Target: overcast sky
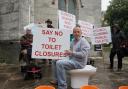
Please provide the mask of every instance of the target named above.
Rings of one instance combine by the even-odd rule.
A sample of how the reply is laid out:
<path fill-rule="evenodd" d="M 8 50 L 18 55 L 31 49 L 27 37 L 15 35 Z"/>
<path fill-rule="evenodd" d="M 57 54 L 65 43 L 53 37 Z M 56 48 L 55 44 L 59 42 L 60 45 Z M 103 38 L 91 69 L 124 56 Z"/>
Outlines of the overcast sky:
<path fill-rule="evenodd" d="M 107 6 L 111 4 L 108 2 L 112 0 L 101 0 L 102 2 L 101 3 L 101 7 L 102 11 L 106 11 L 107 10 Z"/>

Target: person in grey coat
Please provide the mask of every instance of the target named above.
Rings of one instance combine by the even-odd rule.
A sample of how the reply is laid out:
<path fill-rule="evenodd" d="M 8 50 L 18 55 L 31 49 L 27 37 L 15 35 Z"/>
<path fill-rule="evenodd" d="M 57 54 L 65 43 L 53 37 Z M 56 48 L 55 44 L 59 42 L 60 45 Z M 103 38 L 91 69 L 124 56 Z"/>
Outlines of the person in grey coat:
<path fill-rule="evenodd" d="M 66 70 L 79 69 L 85 68 L 84 67 L 87 63 L 88 52 L 90 49 L 90 45 L 87 40 L 83 37 L 81 37 L 82 32 L 81 31 L 80 27 L 78 26 L 73 29 L 73 34 L 74 38 L 71 43 L 70 48 L 70 50 L 66 50 L 65 52 L 67 55 L 68 57 L 69 55 L 69 61 L 68 59 L 64 59 L 56 61 L 55 66 L 54 64 L 54 69 L 55 77 L 56 81 L 52 81 L 50 82 L 55 84 L 56 82 L 58 85 L 58 89 L 67 89 L 66 76 Z"/>

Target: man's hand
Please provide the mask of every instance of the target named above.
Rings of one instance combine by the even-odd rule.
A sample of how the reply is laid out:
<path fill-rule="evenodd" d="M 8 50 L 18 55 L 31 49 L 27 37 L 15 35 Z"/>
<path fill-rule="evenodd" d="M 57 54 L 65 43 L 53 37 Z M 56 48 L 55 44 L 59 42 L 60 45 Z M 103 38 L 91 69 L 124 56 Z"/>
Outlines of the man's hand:
<path fill-rule="evenodd" d="M 123 48 L 127 47 L 124 45 L 119 46 L 122 48 Z"/>
<path fill-rule="evenodd" d="M 65 54 L 68 56 L 71 56 L 73 52 L 70 50 L 65 50 Z"/>

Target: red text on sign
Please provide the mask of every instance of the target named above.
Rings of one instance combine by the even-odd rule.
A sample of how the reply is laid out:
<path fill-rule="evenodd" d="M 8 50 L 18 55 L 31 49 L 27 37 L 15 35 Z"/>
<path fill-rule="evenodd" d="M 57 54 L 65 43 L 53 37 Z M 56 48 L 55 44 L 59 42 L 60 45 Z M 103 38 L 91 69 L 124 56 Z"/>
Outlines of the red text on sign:
<path fill-rule="evenodd" d="M 60 50 L 61 49 L 61 45 L 52 45 L 46 44 L 42 44 L 42 49 L 49 49 Z"/>
<path fill-rule="evenodd" d="M 35 51 L 34 54 L 36 56 L 43 56 L 56 57 L 66 57 L 66 54 L 63 52 L 56 52 L 44 51 Z"/>
<path fill-rule="evenodd" d="M 42 30 L 42 34 L 47 35 L 52 35 L 53 33 L 53 31 L 46 30 Z"/>
<path fill-rule="evenodd" d="M 56 38 L 48 37 L 49 42 L 56 42 Z"/>
<path fill-rule="evenodd" d="M 63 34 L 63 32 L 61 31 L 55 31 L 55 35 L 60 36 L 64 35 Z"/>

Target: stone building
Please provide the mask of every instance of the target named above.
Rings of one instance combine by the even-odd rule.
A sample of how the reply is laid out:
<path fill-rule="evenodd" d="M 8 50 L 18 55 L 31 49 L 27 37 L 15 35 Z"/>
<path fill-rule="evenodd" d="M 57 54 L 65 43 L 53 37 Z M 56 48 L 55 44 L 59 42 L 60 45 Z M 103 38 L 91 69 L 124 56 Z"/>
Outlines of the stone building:
<path fill-rule="evenodd" d="M 76 19 L 79 20 L 77 19 L 83 20 L 89 22 L 93 24 L 97 27 L 100 27 L 101 25 L 100 18 L 101 20 L 101 0 L 0 0 L 0 62 L 15 63 L 17 63 L 19 51 L 20 46 L 19 45 L 18 41 L 19 39 L 23 33 L 23 27 L 28 24 L 32 22 L 43 22 L 47 20 L 47 19 L 51 19 L 53 21 L 53 25 L 54 27 L 58 27 L 58 20 L 57 13 L 58 9 L 63 10 L 72 14 L 76 15 Z"/>

